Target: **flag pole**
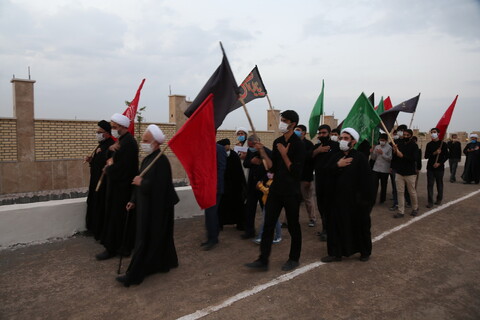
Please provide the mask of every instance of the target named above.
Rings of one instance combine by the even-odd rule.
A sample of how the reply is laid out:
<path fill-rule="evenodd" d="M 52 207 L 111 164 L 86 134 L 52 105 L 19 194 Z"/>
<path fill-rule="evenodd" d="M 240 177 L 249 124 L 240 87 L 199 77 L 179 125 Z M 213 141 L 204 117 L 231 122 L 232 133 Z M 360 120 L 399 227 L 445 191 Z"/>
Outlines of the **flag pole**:
<path fill-rule="evenodd" d="M 93 158 L 97 149 L 98 147 L 99 149 L 99 145 L 98 145 L 91 151 L 93 152 L 91 152 L 89 157 L 92 158 Z M 88 163 L 88 162 L 84 160 L 83 164 L 84 162 L 84 164 L 87 163 Z"/>
<path fill-rule="evenodd" d="M 393 138 L 388 130 L 385 125 L 383 121 L 384 120 L 380 120 L 381 123 L 384 130 L 387 134 L 391 141 L 393 145 L 396 145 Z"/>
<path fill-rule="evenodd" d="M 168 143 L 161 151 L 152 161 L 139 175 L 141 177 L 143 177 L 151 168 L 155 163 L 165 152 L 169 147 Z"/>
<path fill-rule="evenodd" d="M 243 108 L 245 112 L 250 125 L 254 136 L 258 138 L 258 136 L 257 134 L 254 126 L 248 111 L 247 109 L 244 101 L 243 98 L 239 99 L 239 100 L 242 104 Z M 263 164 L 266 170 L 268 171 L 267 163 L 266 163 L 265 159 L 262 159 Z"/>
<path fill-rule="evenodd" d="M 411 129 L 412 123 L 414 118 L 415 112 L 413 112 L 412 115 L 411 120 L 409 125 L 409 129 Z"/>

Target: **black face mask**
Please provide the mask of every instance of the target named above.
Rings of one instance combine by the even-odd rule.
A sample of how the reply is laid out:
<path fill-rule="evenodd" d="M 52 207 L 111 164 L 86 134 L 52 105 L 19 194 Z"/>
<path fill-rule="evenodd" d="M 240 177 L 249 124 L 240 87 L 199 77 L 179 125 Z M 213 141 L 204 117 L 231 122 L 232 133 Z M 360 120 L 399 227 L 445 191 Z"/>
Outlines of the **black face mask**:
<path fill-rule="evenodd" d="M 407 143 L 411 141 L 411 138 L 403 138 L 404 142 Z"/>

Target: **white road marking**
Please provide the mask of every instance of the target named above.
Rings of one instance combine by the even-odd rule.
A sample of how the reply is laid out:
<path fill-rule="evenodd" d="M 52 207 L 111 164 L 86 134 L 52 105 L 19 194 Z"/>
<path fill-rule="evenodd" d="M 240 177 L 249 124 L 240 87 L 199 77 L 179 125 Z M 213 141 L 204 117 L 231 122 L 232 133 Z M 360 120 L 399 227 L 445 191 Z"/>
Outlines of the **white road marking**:
<path fill-rule="evenodd" d="M 290 280 L 296 278 L 296 277 L 325 264 L 325 263 L 318 261 L 319 262 L 314 262 L 299 268 L 293 271 L 280 276 L 266 283 L 256 286 L 251 289 L 243 291 L 231 297 L 216 305 L 210 306 L 179 318 L 176 320 L 195 320 L 201 318 L 231 305 L 236 302 L 258 293 L 271 287 Z M 372 240 L 373 243 L 378 241 L 389 235 L 398 231 L 416 222 L 448 207 L 480 193 L 480 189 L 455 200 L 453 200 L 440 206 L 428 211 L 423 214 L 412 219 L 407 222 L 392 229 L 384 232 L 373 239 Z"/>

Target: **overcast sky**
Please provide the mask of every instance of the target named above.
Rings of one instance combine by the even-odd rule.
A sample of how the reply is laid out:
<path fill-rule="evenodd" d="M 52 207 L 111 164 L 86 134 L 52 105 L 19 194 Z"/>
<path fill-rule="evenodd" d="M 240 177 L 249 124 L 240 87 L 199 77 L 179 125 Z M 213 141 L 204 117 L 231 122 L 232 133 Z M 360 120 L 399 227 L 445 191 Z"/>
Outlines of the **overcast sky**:
<path fill-rule="evenodd" d="M 480 131 L 480 0 L 321 1 L 243 0 L 239 1 L 81 0 L 0 0 L 0 117 L 12 117 L 11 77 L 28 78 L 27 67 L 31 67 L 31 78 L 35 80 L 35 117 L 41 119 L 108 119 L 113 113 L 125 111 L 124 100 L 131 100 L 142 78 L 146 78 L 139 106 L 147 106 L 144 116 L 150 122 L 168 122 L 168 98 L 170 85 L 173 94 L 185 95 L 192 100 L 222 60 L 218 42 L 222 41 L 239 85 L 254 66 L 258 66 L 273 105 L 278 109 L 294 109 L 300 114 L 300 123 L 308 123 L 308 118 L 321 89 L 321 81 L 325 79 L 325 112 L 343 120 L 361 92 L 369 95 L 374 91 L 377 104 L 381 96 L 390 96 L 395 105 L 422 92 L 413 124 L 425 132 L 435 125 L 458 93 L 459 99 L 448 131 Z M 266 129 L 267 99 L 258 99 L 248 104 L 255 126 L 259 129 Z M 242 108 L 228 115 L 222 128 L 229 129 L 249 125 Z M 400 121 L 409 124 L 411 114 L 401 114 Z"/>

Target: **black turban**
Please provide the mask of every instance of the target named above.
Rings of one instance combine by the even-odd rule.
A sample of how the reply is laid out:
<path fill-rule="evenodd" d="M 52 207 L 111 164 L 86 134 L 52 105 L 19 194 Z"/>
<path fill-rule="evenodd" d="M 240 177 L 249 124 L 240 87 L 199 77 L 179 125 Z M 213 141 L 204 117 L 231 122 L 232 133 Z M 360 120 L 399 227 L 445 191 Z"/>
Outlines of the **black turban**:
<path fill-rule="evenodd" d="M 104 120 L 100 120 L 102 121 L 99 121 L 97 125 L 104 130 L 110 134 L 111 134 L 111 127 L 110 123 Z"/>
<path fill-rule="evenodd" d="M 220 140 L 216 143 L 221 145 L 224 146 L 229 145 L 231 144 L 229 139 L 224 139 Z"/>

